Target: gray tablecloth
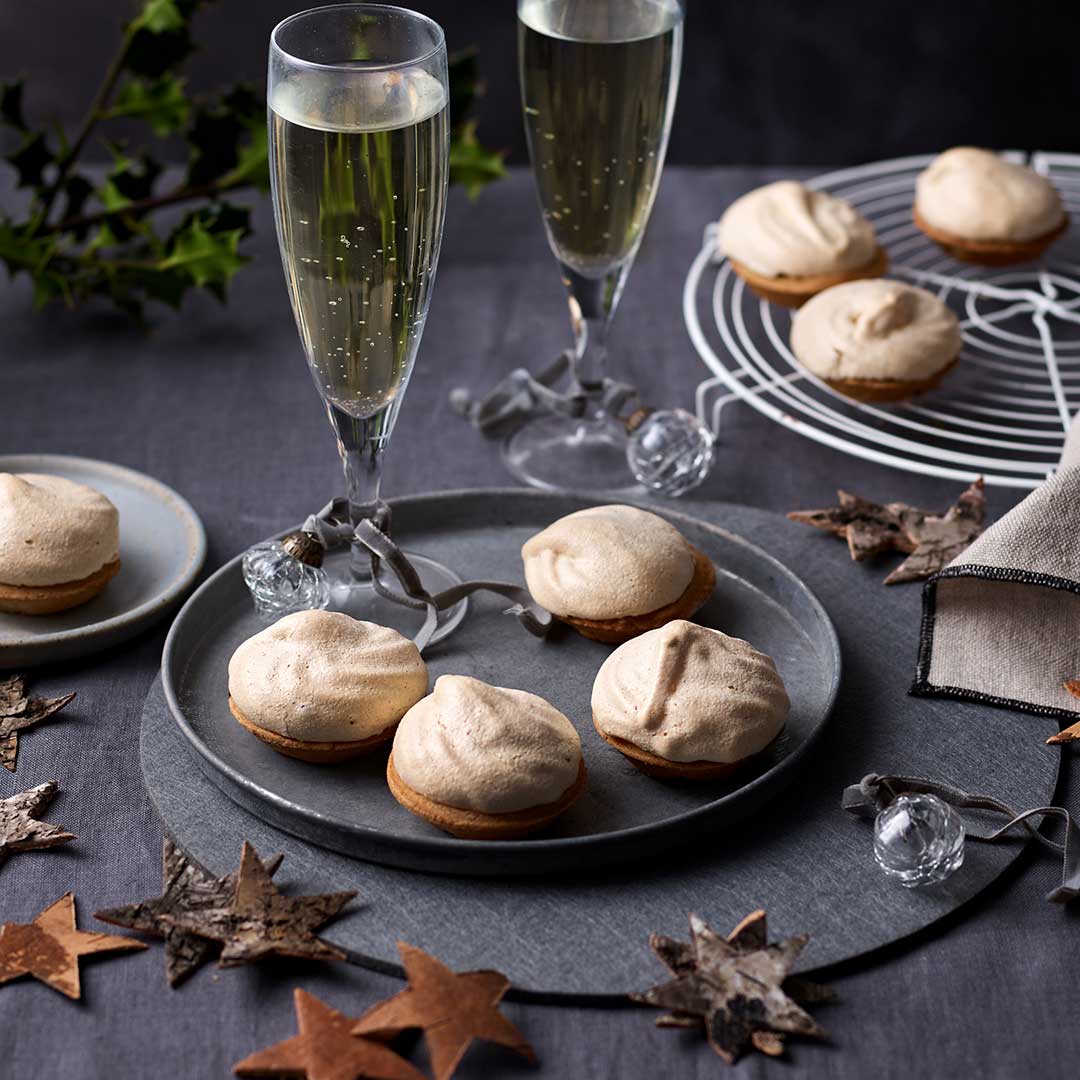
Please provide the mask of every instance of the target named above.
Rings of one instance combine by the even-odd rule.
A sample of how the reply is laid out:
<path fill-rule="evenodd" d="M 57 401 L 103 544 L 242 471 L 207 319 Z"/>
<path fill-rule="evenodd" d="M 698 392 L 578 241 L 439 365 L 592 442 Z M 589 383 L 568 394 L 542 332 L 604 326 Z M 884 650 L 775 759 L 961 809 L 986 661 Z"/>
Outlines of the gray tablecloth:
<path fill-rule="evenodd" d="M 0 290 L 0 452 L 71 453 L 116 461 L 150 473 L 184 493 L 204 519 L 209 535 L 209 570 L 254 541 L 298 520 L 337 488 L 338 465 L 324 416 L 303 366 L 265 205 L 257 216 L 256 262 L 239 276 L 227 307 L 199 298 L 144 333 L 107 314 L 31 314 L 26 283 Z M 1029 852 L 1003 882 L 930 934 L 835 975 L 843 1004 L 821 1011 L 835 1045 L 796 1044 L 790 1066 L 748 1057 L 731 1075 L 864 1078 L 870 1076 L 1072 1077 L 1080 1054 L 1080 1030 L 1072 1003 L 1080 954 L 1077 915 L 1043 901 L 1060 869 Z M 0 1075 L 15 1077 L 217 1077 L 251 1051 L 294 1033 L 291 991 L 298 984 L 354 1014 L 398 988 L 396 980 L 352 967 L 273 966 L 201 973 L 178 992 L 166 987 L 159 948 L 134 956 L 84 965 L 84 1001 L 76 1005 L 31 980 L 0 988 Z M 447 390 L 461 382 L 483 385 L 514 365 L 544 362 L 568 341 L 566 310 L 527 174 L 517 173 L 470 204 L 455 191 L 425 340 L 389 455 L 385 494 L 508 483 L 496 450 L 452 415 Z M 95 909 L 157 894 L 161 832 L 141 786 L 136 736 L 143 698 L 155 675 L 165 630 L 162 626 L 116 652 L 34 675 L 36 691 L 79 690 L 79 700 L 60 720 L 24 738 L 17 776 L 0 775 L 0 798 L 55 774 L 65 787 L 47 814 L 80 836 L 80 842 L 51 852 L 15 857 L 0 872 L 0 920 L 25 921 L 69 888 L 77 894 L 84 927 Z M 613 335 L 616 370 L 632 375 L 651 402 L 688 404 L 703 370 L 682 328 L 679 293 L 704 223 L 737 194 L 771 177 L 755 170 L 671 170 L 667 175 Z M 779 510 L 830 503 L 837 484 L 869 495 L 945 507 L 959 485 L 893 471 L 841 455 L 781 429 L 744 405 L 726 410 L 717 466 L 701 495 Z M 460 1075 L 580 1077 L 716 1076 L 723 1066 L 696 1035 L 654 1029 L 649 1011 L 509 1004 L 506 1011 L 537 1047 L 542 1067 L 535 1073 L 497 1050 L 476 1049 Z M 1058 800 L 1075 805 L 1075 770 L 1067 766 Z M 1016 496 L 992 490 L 991 514 L 1004 512 Z M 837 573 L 848 572 L 842 547 L 837 544 Z"/>

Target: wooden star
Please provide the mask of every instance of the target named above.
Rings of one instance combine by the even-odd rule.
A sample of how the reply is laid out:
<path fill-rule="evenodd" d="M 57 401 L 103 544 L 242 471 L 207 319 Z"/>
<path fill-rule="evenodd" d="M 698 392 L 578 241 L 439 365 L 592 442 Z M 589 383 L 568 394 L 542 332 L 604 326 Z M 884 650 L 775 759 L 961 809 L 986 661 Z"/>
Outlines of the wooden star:
<path fill-rule="evenodd" d="M 57 698 L 47 699 L 26 697 L 24 680 L 17 674 L 0 680 L 0 765 L 15 773 L 18 744 L 18 733 L 47 719 L 67 706 L 77 696 L 74 692 Z"/>
<path fill-rule="evenodd" d="M 6 923 L 0 926 L 0 985 L 26 975 L 33 976 L 73 1000 L 81 997 L 79 957 L 93 954 L 146 949 L 146 945 L 131 938 L 80 931 L 76 927 L 75 897 L 69 891 L 43 911 L 29 924 Z"/>
<path fill-rule="evenodd" d="M 423 1074 L 389 1048 L 378 1042 L 353 1036 L 350 1031 L 355 1022 L 303 990 L 295 989 L 294 999 L 299 1035 L 254 1053 L 234 1066 L 234 1074 L 243 1077 L 302 1077 L 308 1080 L 358 1080 L 362 1077 L 377 1080 L 424 1080 Z"/>
<path fill-rule="evenodd" d="M 38 820 L 37 816 L 51 801 L 58 790 L 58 784 L 54 781 L 47 781 L 36 787 L 0 801 L 0 866 L 11 853 L 49 848 L 76 839 L 75 835 L 66 831 L 60 826 Z"/>
<path fill-rule="evenodd" d="M 841 490 L 837 494 L 840 505 L 819 510 L 789 512 L 787 518 L 846 538 L 852 559 L 858 561 L 883 552 L 894 550 L 906 553 L 909 557 L 884 580 L 887 585 L 927 578 L 942 569 L 966 549 L 981 532 L 985 511 L 984 483 L 981 478 L 968 487 L 953 506 L 943 516 L 898 503 L 878 504 Z"/>
<path fill-rule="evenodd" d="M 222 947 L 218 966 L 228 967 L 256 961 L 271 954 L 322 960 L 344 960 L 345 953 L 314 936 L 314 931 L 335 916 L 348 901 L 358 894 L 352 891 L 307 896 L 289 897 L 282 895 L 273 884 L 269 868 L 261 862 L 252 846 L 245 840 L 233 895 L 227 904 L 160 916 L 165 924 L 220 943 Z"/>
<path fill-rule="evenodd" d="M 535 1053 L 521 1033 L 498 1009 L 498 1004 L 510 986 L 510 980 L 500 973 L 488 970 L 456 973 L 428 954 L 403 942 L 397 944 L 409 984 L 408 988 L 368 1010 L 352 1030 L 354 1034 L 383 1037 L 413 1028 L 423 1029 L 435 1080 L 447 1080 L 455 1071 L 473 1040 L 478 1039 L 507 1047 L 535 1064 Z"/>
<path fill-rule="evenodd" d="M 166 837 L 163 844 L 163 894 L 141 902 L 95 913 L 95 918 L 106 922 L 163 938 L 165 942 L 167 980 L 175 988 L 219 951 L 219 944 L 181 927 L 167 923 L 166 917 L 198 916 L 201 911 L 226 907 L 235 896 L 237 877 L 235 872 L 216 879 Z M 263 864 L 267 876 L 272 877 L 281 864 L 283 857 L 279 855 Z"/>
<path fill-rule="evenodd" d="M 1046 740 L 1046 745 L 1055 745 L 1074 742 L 1080 740 L 1080 721 L 1071 725 Z M 1080 698 L 1080 680 L 1074 679 L 1063 683 L 1064 689 L 1074 697 Z"/>
<path fill-rule="evenodd" d="M 650 947 L 676 978 L 667 983 L 630 997 L 635 1002 L 672 1010 L 655 1021 L 660 1027 L 704 1027 L 708 1042 L 724 1061 L 731 1065 L 750 1047 L 770 1056 L 782 1054 L 786 1033 L 825 1040 L 827 1033 L 794 1001 L 796 997 L 805 1004 L 833 1000 L 832 992 L 826 987 L 789 977 L 790 970 L 809 938 L 800 935 L 768 945 L 765 911 L 753 912 L 724 940 L 695 915 L 689 915 L 692 939 L 689 945 L 654 933 L 650 938 Z"/>

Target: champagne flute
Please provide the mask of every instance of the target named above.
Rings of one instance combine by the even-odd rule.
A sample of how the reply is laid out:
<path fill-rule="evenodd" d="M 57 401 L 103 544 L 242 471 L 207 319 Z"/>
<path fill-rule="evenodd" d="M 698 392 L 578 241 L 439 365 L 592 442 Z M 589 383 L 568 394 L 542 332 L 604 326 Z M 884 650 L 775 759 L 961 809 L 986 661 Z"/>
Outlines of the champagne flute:
<path fill-rule="evenodd" d="M 351 521 L 356 524 L 378 511 L 382 460 L 414 366 L 431 295 L 443 230 L 449 166 L 449 96 L 445 42 L 441 28 L 427 17 L 398 7 L 375 4 L 337 4 L 298 13 L 278 24 L 271 36 L 268 89 L 271 178 L 276 227 L 288 291 L 309 367 L 333 428 L 344 468 Z M 367 552 L 355 543 L 347 556 L 327 556 L 334 607 L 412 634 L 422 623 L 422 614 L 380 597 L 373 586 Z M 429 592 L 435 593 L 460 581 L 453 573 L 427 557 L 409 555 Z M 436 638 L 450 632 L 464 614 L 464 603 L 443 614 Z"/>
<path fill-rule="evenodd" d="M 629 487 L 624 424 L 606 413 L 599 393 L 605 365 L 605 337 L 645 230 L 660 179 L 674 109 L 681 63 L 683 12 L 680 0 L 518 0 L 518 35 L 521 91 L 528 147 L 547 234 L 567 288 L 579 378 L 591 392 L 589 409 L 583 418 L 544 417 L 524 425 L 505 443 L 504 456 L 509 469 L 523 481 L 545 489 L 612 490 Z"/>

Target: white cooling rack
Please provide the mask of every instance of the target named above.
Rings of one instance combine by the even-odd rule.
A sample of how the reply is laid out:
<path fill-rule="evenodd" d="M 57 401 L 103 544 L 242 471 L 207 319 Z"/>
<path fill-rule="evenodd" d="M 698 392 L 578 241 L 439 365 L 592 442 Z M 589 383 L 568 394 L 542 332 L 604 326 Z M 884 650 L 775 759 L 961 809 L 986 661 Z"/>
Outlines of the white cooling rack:
<path fill-rule="evenodd" d="M 915 177 L 933 158 L 929 155 L 891 160 L 830 173 L 807 183 L 849 201 L 872 222 L 891 259 L 889 274 L 936 291 L 960 316 L 965 342 L 960 363 L 937 390 L 906 403 L 887 406 L 859 403 L 840 395 L 798 365 L 788 347 L 791 312 L 757 298 L 716 252 L 715 225 L 706 228 L 703 246 L 690 268 L 684 289 L 684 317 L 691 340 L 714 376 L 697 387 L 697 414 L 719 434 L 722 410 L 733 401 L 745 401 L 777 422 L 808 437 L 860 457 L 913 472 L 966 480 L 982 475 L 991 484 L 1033 489 L 1056 466 L 1070 418 L 1080 407 L 1080 239 L 1075 228 L 1055 244 L 1040 263 L 991 270 L 954 261 L 916 229 L 911 220 Z M 1057 186 L 1073 219 L 1080 215 L 1080 155 L 1037 152 L 1030 156 L 1011 152 L 1007 158 L 1028 162 Z"/>

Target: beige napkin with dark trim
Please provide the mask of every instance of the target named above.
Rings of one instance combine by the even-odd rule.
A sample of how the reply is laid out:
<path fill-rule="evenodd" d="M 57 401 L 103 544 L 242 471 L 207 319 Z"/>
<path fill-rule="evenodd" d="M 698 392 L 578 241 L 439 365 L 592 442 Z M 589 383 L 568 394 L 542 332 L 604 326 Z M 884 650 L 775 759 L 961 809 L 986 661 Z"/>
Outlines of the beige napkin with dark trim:
<path fill-rule="evenodd" d="M 923 599 L 923 616 L 916 679 L 910 693 L 922 696 L 944 696 L 1002 706 L 1036 714 L 1073 719 L 1080 713 L 1080 701 L 1063 688 L 1064 681 L 1080 678 L 1080 413 L 1071 425 L 1057 472 L 985 532 L 964 553 L 926 583 Z"/>

